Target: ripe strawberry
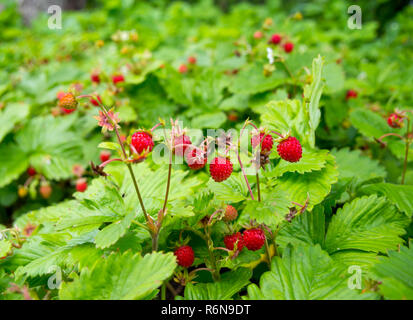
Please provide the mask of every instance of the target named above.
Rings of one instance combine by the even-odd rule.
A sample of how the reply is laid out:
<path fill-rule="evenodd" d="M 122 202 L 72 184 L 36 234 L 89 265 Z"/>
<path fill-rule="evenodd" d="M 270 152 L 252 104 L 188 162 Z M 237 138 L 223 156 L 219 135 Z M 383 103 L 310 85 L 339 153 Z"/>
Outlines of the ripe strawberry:
<path fill-rule="evenodd" d="M 194 147 L 189 147 L 189 148 L 185 154 L 186 161 L 191 170 L 197 170 L 202 169 L 205 165 L 207 161 L 207 157 L 205 155 L 205 151 L 204 153 L 201 149 Z"/>
<path fill-rule="evenodd" d="M 220 157 L 215 157 L 211 163 L 210 164 L 210 173 L 212 178 L 217 182 L 221 182 L 229 178 L 232 173 L 233 169 L 233 166 L 230 160 L 231 159 Z"/>
<path fill-rule="evenodd" d="M 285 52 L 288 53 L 292 52 L 293 48 L 294 48 L 294 44 L 291 42 L 286 42 L 283 46 Z"/>
<path fill-rule="evenodd" d="M 78 103 L 75 97 L 72 93 L 66 93 L 65 95 L 61 97 L 58 104 L 60 108 L 62 108 L 65 110 L 72 110 L 76 109 Z"/>
<path fill-rule="evenodd" d="M 233 221 L 237 218 L 238 214 L 236 209 L 231 205 L 227 205 L 225 209 L 225 213 L 223 219 L 223 220 L 228 222 Z"/>
<path fill-rule="evenodd" d="M 71 109 L 61 108 L 61 109 L 65 114 L 69 114 L 75 111 L 77 109 Z"/>
<path fill-rule="evenodd" d="M 346 96 L 346 100 L 348 100 L 352 98 L 357 98 L 358 94 L 357 91 L 356 91 L 352 89 L 351 89 L 347 91 Z"/>
<path fill-rule="evenodd" d="M 121 74 L 115 74 L 117 75 L 112 75 L 112 80 L 113 84 L 117 85 L 116 84 L 118 83 L 126 81 L 125 80 L 124 76 Z"/>
<path fill-rule="evenodd" d="M 187 72 L 188 70 L 187 66 L 185 64 L 181 64 L 178 69 L 178 71 L 182 74 Z"/>
<path fill-rule="evenodd" d="M 50 196 L 52 192 L 52 188 L 51 187 L 47 182 L 43 182 L 40 187 L 39 190 L 39 191 L 41 195 L 44 199 L 48 199 Z"/>
<path fill-rule="evenodd" d="M 270 154 L 273 146 L 273 138 L 272 136 L 268 134 L 264 137 L 264 133 L 262 131 L 258 137 L 258 135 L 254 135 L 251 139 L 251 143 L 253 148 L 256 148 L 260 143 L 261 141 L 261 154 L 268 155 Z"/>
<path fill-rule="evenodd" d="M 174 148 L 173 150 L 174 154 L 178 155 L 179 156 L 183 156 L 185 153 L 187 148 L 191 145 L 191 141 L 189 137 L 184 134 L 181 135 L 174 138 Z"/>
<path fill-rule="evenodd" d="M 253 251 L 259 250 L 264 244 L 265 242 L 265 235 L 262 229 L 256 228 L 252 228 L 254 229 L 249 229 L 244 231 L 243 234 L 243 241 L 246 248 Z"/>
<path fill-rule="evenodd" d="M 91 98 L 90 97 L 90 102 L 95 106 L 99 106 L 99 102 L 102 103 L 101 97 L 98 95 L 97 94 L 97 99 Z"/>
<path fill-rule="evenodd" d="M 181 266 L 186 268 L 191 266 L 193 264 L 194 260 L 194 253 L 193 249 L 189 246 L 187 245 L 183 245 L 175 250 L 174 253 L 177 259 L 177 263 Z"/>
<path fill-rule="evenodd" d="M 226 248 L 230 250 L 234 250 L 235 243 L 237 243 L 237 251 L 241 251 L 244 247 L 245 244 L 243 238 L 242 234 L 239 232 L 236 233 L 231 235 L 226 235 L 224 238 L 224 243 Z"/>
<path fill-rule="evenodd" d="M 27 174 L 30 176 L 33 176 L 37 174 L 37 172 L 33 167 L 29 167 L 27 170 Z"/>
<path fill-rule="evenodd" d="M 109 160 L 111 156 L 111 152 L 106 150 L 102 150 L 104 151 L 101 151 L 100 155 L 100 159 L 102 163 L 107 161 Z"/>
<path fill-rule="evenodd" d="M 81 178 L 76 181 L 76 190 L 79 192 L 84 192 L 87 188 L 88 187 L 86 179 L 82 178 Z"/>
<path fill-rule="evenodd" d="M 100 78 L 99 73 L 98 73 L 94 72 L 96 73 L 92 73 L 90 79 L 91 77 L 91 81 L 98 84 L 100 83 Z"/>
<path fill-rule="evenodd" d="M 287 161 L 292 162 L 297 162 L 301 159 L 302 155 L 302 148 L 300 142 L 294 137 L 291 136 L 286 139 L 280 142 L 277 147 L 277 151 L 281 158 Z"/>
<path fill-rule="evenodd" d="M 140 130 L 142 131 L 138 131 L 133 134 L 131 140 L 131 144 L 134 148 L 139 155 L 145 151 L 149 151 L 148 152 L 152 151 L 154 144 L 151 133 L 146 131 Z"/>
<path fill-rule="evenodd" d="M 274 44 L 276 45 L 280 43 L 282 38 L 281 35 L 277 34 L 273 34 L 270 39 L 270 43 Z"/>
<path fill-rule="evenodd" d="M 395 128 L 399 128 L 403 127 L 403 117 L 396 113 L 392 113 L 387 119 L 387 122 L 390 127 Z"/>
<path fill-rule="evenodd" d="M 189 56 L 187 60 L 188 62 L 188 63 L 193 65 L 196 64 L 197 60 L 196 57 L 192 56 L 190 56 L 190 58 Z"/>
<path fill-rule="evenodd" d="M 263 33 L 260 31 L 256 31 L 253 36 L 255 39 L 261 39 L 263 37 Z"/>

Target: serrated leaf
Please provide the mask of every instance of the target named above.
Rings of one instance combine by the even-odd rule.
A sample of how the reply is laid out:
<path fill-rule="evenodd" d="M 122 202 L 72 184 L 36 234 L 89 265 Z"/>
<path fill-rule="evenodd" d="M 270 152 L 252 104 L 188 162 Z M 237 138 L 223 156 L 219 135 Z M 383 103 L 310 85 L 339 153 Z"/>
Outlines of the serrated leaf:
<path fill-rule="evenodd" d="M 0 110 L 0 143 L 9 131 L 10 132 L 16 124 L 26 118 L 30 110 L 29 105 L 25 104 L 17 103 L 10 103 L 4 110 Z"/>
<path fill-rule="evenodd" d="M 5 257 L 11 249 L 12 247 L 11 242 L 5 239 L 3 239 L 1 240 L 0 241 L 0 258 Z"/>
<path fill-rule="evenodd" d="M 248 193 L 248 189 L 246 185 L 245 181 L 241 173 L 233 173 L 227 180 L 220 182 L 215 182 L 212 178 L 208 181 L 207 186 L 209 190 L 215 194 L 215 199 L 220 200 L 232 202 L 234 203 L 242 201 L 246 199 Z"/>
<path fill-rule="evenodd" d="M 390 132 L 389 126 L 388 126 L 383 118 L 379 115 L 370 110 L 366 109 L 356 109 L 351 112 L 350 116 L 350 120 L 353 126 L 357 128 L 364 136 L 372 138 L 378 138 L 382 135 Z"/>
<path fill-rule="evenodd" d="M 120 238 L 125 235 L 126 232 L 131 224 L 134 217 L 135 217 L 135 213 L 133 212 L 125 216 L 122 220 L 116 221 L 107 226 L 100 231 L 95 237 L 96 247 L 101 248 L 106 248 L 110 246 L 116 242 Z"/>
<path fill-rule="evenodd" d="M 2 144 L 0 147 L 0 188 L 8 184 L 19 177 L 27 168 L 29 163 L 28 161 L 27 154 L 20 148 L 13 144 Z"/>
<path fill-rule="evenodd" d="M 148 254 L 142 257 L 138 254 L 133 255 L 130 251 L 123 254 L 113 254 L 96 264 L 90 269 L 84 268 L 79 277 L 72 282 L 63 283 L 59 295 L 60 299 L 67 300 L 85 300 L 89 299 L 98 300 L 134 300 L 143 299 L 152 294 L 162 283 L 165 280 L 171 276 L 176 266 L 176 259 L 172 253 L 165 254 L 158 252 Z"/>

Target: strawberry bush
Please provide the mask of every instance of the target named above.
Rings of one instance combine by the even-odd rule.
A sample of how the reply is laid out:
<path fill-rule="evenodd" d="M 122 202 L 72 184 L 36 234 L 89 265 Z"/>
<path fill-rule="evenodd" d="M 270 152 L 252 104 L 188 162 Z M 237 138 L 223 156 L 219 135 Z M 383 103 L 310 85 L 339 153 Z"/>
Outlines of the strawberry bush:
<path fill-rule="evenodd" d="M 7 0 L 0 11 L 0 152 L 0 299 L 120 299 L 173 300 L 413 299 L 413 159 L 412 40 L 412 6 L 405 6 L 383 21 L 371 13 L 380 11 L 368 1 L 359 4 L 366 16 L 361 29 L 349 29 L 346 1 L 291 2 L 269 1 L 265 4 L 237 3 L 224 12 L 211 1 L 185 2 L 94 1 L 94 7 L 77 12 L 63 12 L 62 29 L 48 29 L 48 16 L 41 14 L 29 26 L 23 26 L 15 1 Z"/>

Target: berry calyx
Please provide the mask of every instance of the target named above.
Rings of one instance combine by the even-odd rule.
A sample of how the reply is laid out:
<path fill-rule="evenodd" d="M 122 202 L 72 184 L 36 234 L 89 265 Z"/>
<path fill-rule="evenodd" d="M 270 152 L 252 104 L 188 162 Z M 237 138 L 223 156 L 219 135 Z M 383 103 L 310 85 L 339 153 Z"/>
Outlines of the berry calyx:
<path fill-rule="evenodd" d="M 292 52 L 294 47 L 294 44 L 291 42 L 286 42 L 283 46 L 285 52 L 288 53 Z"/>
<path fill-rule="evenodd" d="M 232 173 L 233 169 L 233 166 L 230 160 L 231 159 L 220 157 L 215 157 L 212 162 L 211 162 L 209 167 L 211 176 L 215 182 L 221 182 L 229 178 Z"/>
<path fill-rule="evenodd" d="M 189 147 L 187 151 L 186 153 L 185 151 L 185 158 L 188 165 L 190 169 L 194 170 L 198 170 L 203 168 L 206 165 L 207 159 L 204 152 L 199 148 L 193 147 Z"/>
<path fill-rule="evenodd" d="M 352 89 L 351 89 L 347 91 L 346 96 L 346 100 L 348 100 L 352 98 L 357 98 L 358 94 L 357 91 L 356 91 Z"/>
<path fill-rule="evenodd" d="M 173 151 L 175 155 L 182 156 L 186 153 L 187 148 L 191 145 L 191 141 L 189 137 L 184 134 L 181 135 L 174 138 L 174 146 Z"/>
<path fill-rule="evenodd" d="M 50 196 L 52 192 L 52 189 L 49 183 L 45 182 L 43 182 L 40 187 L 39 190 L 39 191 L 41 195 L 44 199 L 48 199 Z"/>
<path fill-rule="evenodd" d="M 182 74 L 187 72 L 188 71 L 188 67 L 184 64 L 181 64 L 178 69 L 178 71 Z"/>
<path fill-rule="evenodd" d="M 302 148 L 300 142 L 294 137 L 290 136 L 279 143 L 277 147 L 277 151 L 281 158 L 284 160 L 291 162 L 297 162 L 301 159 L 302 155 Z"/>
<path fill-rule="evenodd" d="M 100 159 L 102 163 L 105 162 L 109 160 L 111 156 L 111 152 L 107 151 L 108 150 L 104 150 L 102 151 L 101 151 L 100 155 Z"/>
<path fill-rule="evenodd" d="M 390 127 L 395 128 L 399 128 L 403 127 L 403 120 L 404 120 L 403 116 L 400 115 L 396 113 L 392 113 L 387 119 L 387 122 Z"/>
<path fill-rule="evenodd" d="M 237 218 L 238 214 L 236 209 L 231 205 L 227 205 L 225 209 L 225 211 L 224 215 L 223 220 L 227 222 L 233 221 Z"/>
<path fill-rule="evenodd" d="M 63 95 L 62 96 L 59 101 L 58 106 L 64 110 L 64 111 L 67 110 L 71 112 L 75 110 L 78 104 L 78 102 L 75 97 L 72 93 L 67 93 Z"/>
<path fill-rule="evenodd" d="M 276 45 L 280 43 L 282 38 L 281 35 L 277 34 L 273 34 L 270 39 L 270 42 L 275 45 Z"/>
<path fill-rule="evenodd" d="M 239 232 L 236 233 L 231 235 L 226 235 L 224 238 L 224 243 L 226 248 L 230 250 L 234 250 L 235 244 L 237 244 L 237 251 L 241 251 L 244 247 L 244 242 L 242 234 Z"/>
<path fill-rule="evenodd" d="M 194 260 L 194 252 L 192 248 L 188 245 L 184 245 L 174 250 L 174 255 L 176 256 L 178 265 L 182 266 L 183 267 L 189 267 L 193 264 Z"/>
<path fill-rule="evenodd" d="M 149 152 L 153 150 L 154 144 L 151 133 L 146 131 L 141 130 L 136 132 L 132 135 L 131 142 L 131 144 L 135 150 L 138 154 L 142 154 L 144 151 Z"/>
<path fill-rule="evenodd" d="M 37 174 L 37 172 L 33 167 L 29 167 L 27 170 L 27 174 L 30 176 L 33 176 Z"/>
<path fill-rule="evenodd" d="M 126 81 L 125 80 L 124 76 L 121 74 L 115 74 L 117 75 L 112 75 L 112 80 L 113 84 L 117 85 L 115 84 L 119 83 Z"/>
<path fill-rule="evenodd" d="M 249 229 L 244 231 L 243 234 L 243 241 L 245 246 L 248 250 L 255 251 L 261 249 L 265 242 L 265 235 L 262 229 L 256 228 L 252 228 L 254 229 Z"/>
<path fill-rule="evenodd" d="M 188 62 L 188 63 L 193 65 L 196 64 L 197 60 L 196 57 L 192 56 L 190 56 L 190 58 L 189 56 L 187 60 Z"/>
<path fill-rule="evenodd" d="M 82 178 L 81 178 L 76 181 L 76 189 L 78 192 L 82 192 L 86 191 L 87 187 L 88 187 L 86 179 Z"/>
<path fill-rule="evenodd" d="M 268 134 L 264 136 L 264 135 L 263 131 L 258 135 L 254 135 L 251 139 L 251 143 L 253 148 L 255 148 L 261 144 L 261 149 L 260 153 L 265 155 L 269 155 L 271 152 L 273 145 L 273 138 L 272 136 Z"/>

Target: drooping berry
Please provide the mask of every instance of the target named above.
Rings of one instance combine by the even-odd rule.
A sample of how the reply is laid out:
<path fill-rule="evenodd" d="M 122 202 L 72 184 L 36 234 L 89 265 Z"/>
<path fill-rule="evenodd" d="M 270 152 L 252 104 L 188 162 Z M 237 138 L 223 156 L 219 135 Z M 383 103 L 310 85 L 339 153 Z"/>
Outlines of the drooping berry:
<path fill-rule="evenodd" d="M 111 156 L 111 152 L 106 150 L 102 150 L 104 151 L 101 151 L 100 155 L 100 159 L 102 163 L 107 161 L 109 160 Z"/>
<path fill-rule="evenodd" d="M 269 155 L 271 152 L 273 145 L 273 138 L 272 136 L 268 134 L 264 137 L 264 133 L 262 132 L 258 135 L 253 135 L 251 139 L 251 143 L 253 148 L 256 148 L 261 142 L 261 153 L 265 155 Z"/>
<path fill-rule="evenodd" d="M 185 158 L 188 165 L 190 169 L 194 170 L 198 170 L 203 168 L 207 162 L 207 158 L 204 151 L 199 148 L 195 147 L 188 147 L 187 151 L 185 153 Z"/>
<path fill-rule="evenodd" d="M 193 249 L 189 246 L 188 245 L 184 245 L 176 249 L 174 253 L 177 259 L 177 263 L 181 266 L 186 268 L 191 266 L 193 264 L 194 260 L 194 253 Z"/>
<path fill-rule="evenodd" d="M 265 242 L 265 235 L 262 229 L 256 228 L 252 228 L 254 229 L 249 229 L 244 231 L 243 234 L 243 239 L 245 247 L 251 251 L 255 251 L 261 249 Z"/>
<path fill-rule="evenodd" d="M 88 187 L 86 179 L 82 178 L 81 178 L 76 181 L 76 190 L 79 192 L 84 192 L 87 188 Z"/>
<path fill-rule="evenodd" d="M 243 237 L 241 233 L 239 232 L 236 233 L 231 235 L 226 235 L 224 238 L 224 243 L 226 248 L 230 250 L 234 250 L 235 245 L 237 242 L 237 250 L 240 251 L 242 250 L 245 244 L 244 243 Z"/>
<path fill-rule="evenodd" d="M 403 122 L 404 118 L 398 114 L 397 113 L 393 113 L 387 118 L 387 122 L 390 127 L 395 128 L 399 128 L 403 127 Z"/>
<path fill-rule="evenodd" d="M 221 182 L 229 178 L 232 173 L 233 169 L 233 166 L 230 160 L 231 159 L 220 157 L 215 157 L 212 162 L 211 162 L 209 167 L 211 176 L 216 182 Z"/>
<path fill-rule="evenodd" d="M 236 209 L 231 205 L 227 205 L 225 209 L 225 211 L 224 215 L 223 220 L 228 222 L 233 221 L 237 218 L 238 214 Z"/>
<path fill-rule="evenodd" d="M 285 52 L 288 53 L 292 52 L 294 47 L 294 44 L 291 42 L 286 42 L 283 46 Z"/>
<path fill-rule="evenodd" d="M 277 147 L 277 151 L 281 158 L 287 161 L 292 162 L 297 162 L 301 159 L 302 155 L 302 148 L 300 142 L 294 137 L 291 136 L 286 139 L 280 142 Z"/>
<path fill-rule="evenodd" d="M 136 132 L 132 135 L 131 142 L 131 144 L 137 153 L 140 154 L 144 152 L 144 151 L 151 152 L 154 146 L 154 144 L 151 133 L 146 131 L 141 130 Z"/>
<path fill-rule="evenodd" d="M 280 43 L 282 38 L 281 35 L 277 34 L 273 34 L 270 39 L 270 42 L 275 45 L 276 45 Z"/>
<path fill-rule="evenodd" d="M 188 71 L 188 67 L 184 64 L 181 64 L 178 69 L 178 71 L 182 74 L 187 72 Z"/>
<path fill-rule="evenodd" d="M 102 103 L 101 97 L 98 95 L 97 94 L 97 99 L 91 98 L 90 97 L 90 102 L 95 106 L 99 106 L 99 103 Z"/>
<path fill-rule="evenodd" d="M 346 94 L 346 100 L 348 100 L 352 98 L 357 98 L 358 94 L 357 91 L 353 90 L 354 89 L 349 89 Z"/>
<path fill-rule="evenodd" d="M 65 95 L 61 97 L 58 104 L 60 108 L 62 108 L 68 110 L 73 110 L 77 108 L 78 102 L 75 97 L 72 93 L 66 93 Z"/>
<path fill-rule="evenodd" d="M 112 76 L 112 80 L 113 84 L 117 85 L 115 84 L 119 83 L 126 81 L 125 80 L 124 76 L 121 74 L 117 74 Z"/>
<path fill-rule="evenodd" d="M 49 183 L 45 182 L 43 182 L 40 187 L 39 190 L 39 191 L 41 195 L 44 199 L 48 199 L 50 196 L 52 192 L 52 189 Z"/>
<path fill-rule="evenodd" d="M 188 62 L 188 63 L 193 65 L 196 64 L 197 60 L 196 57 L 192 56 L 190 56 L 190 58 L 189 56 L 187 60 Z"/>
<path fill-rule="evenodd" d="M 27 170 L 27 174 L 30 176 L 33 176 L 37 174 L 37 172 L 33 167 L 29 167 Z"/>
<path fill-rule="evenodd" d="M 255 32 L 253 36 L 255 39 L 261 39 L 263 37 L 263 33 L 262 32 L 258 30 L 258 31 Z"/>
<path fill-rule="evenodd" d="M 92 73 L 90 78 L 92 82 L 99 84 L 100 82 L 100 78 L 99 73 L 95 72 L 93 73 Z"/>
<path fill-rule="evenodd" d="M 191 144 L 190 136 L 189 138 L 186 134 L 181 134 L 183 135 L 177 136 L 174 139 L 174 147 L 173 151 L 175 155 L 182 156 L 184 155 L 187 149 Z"/>

